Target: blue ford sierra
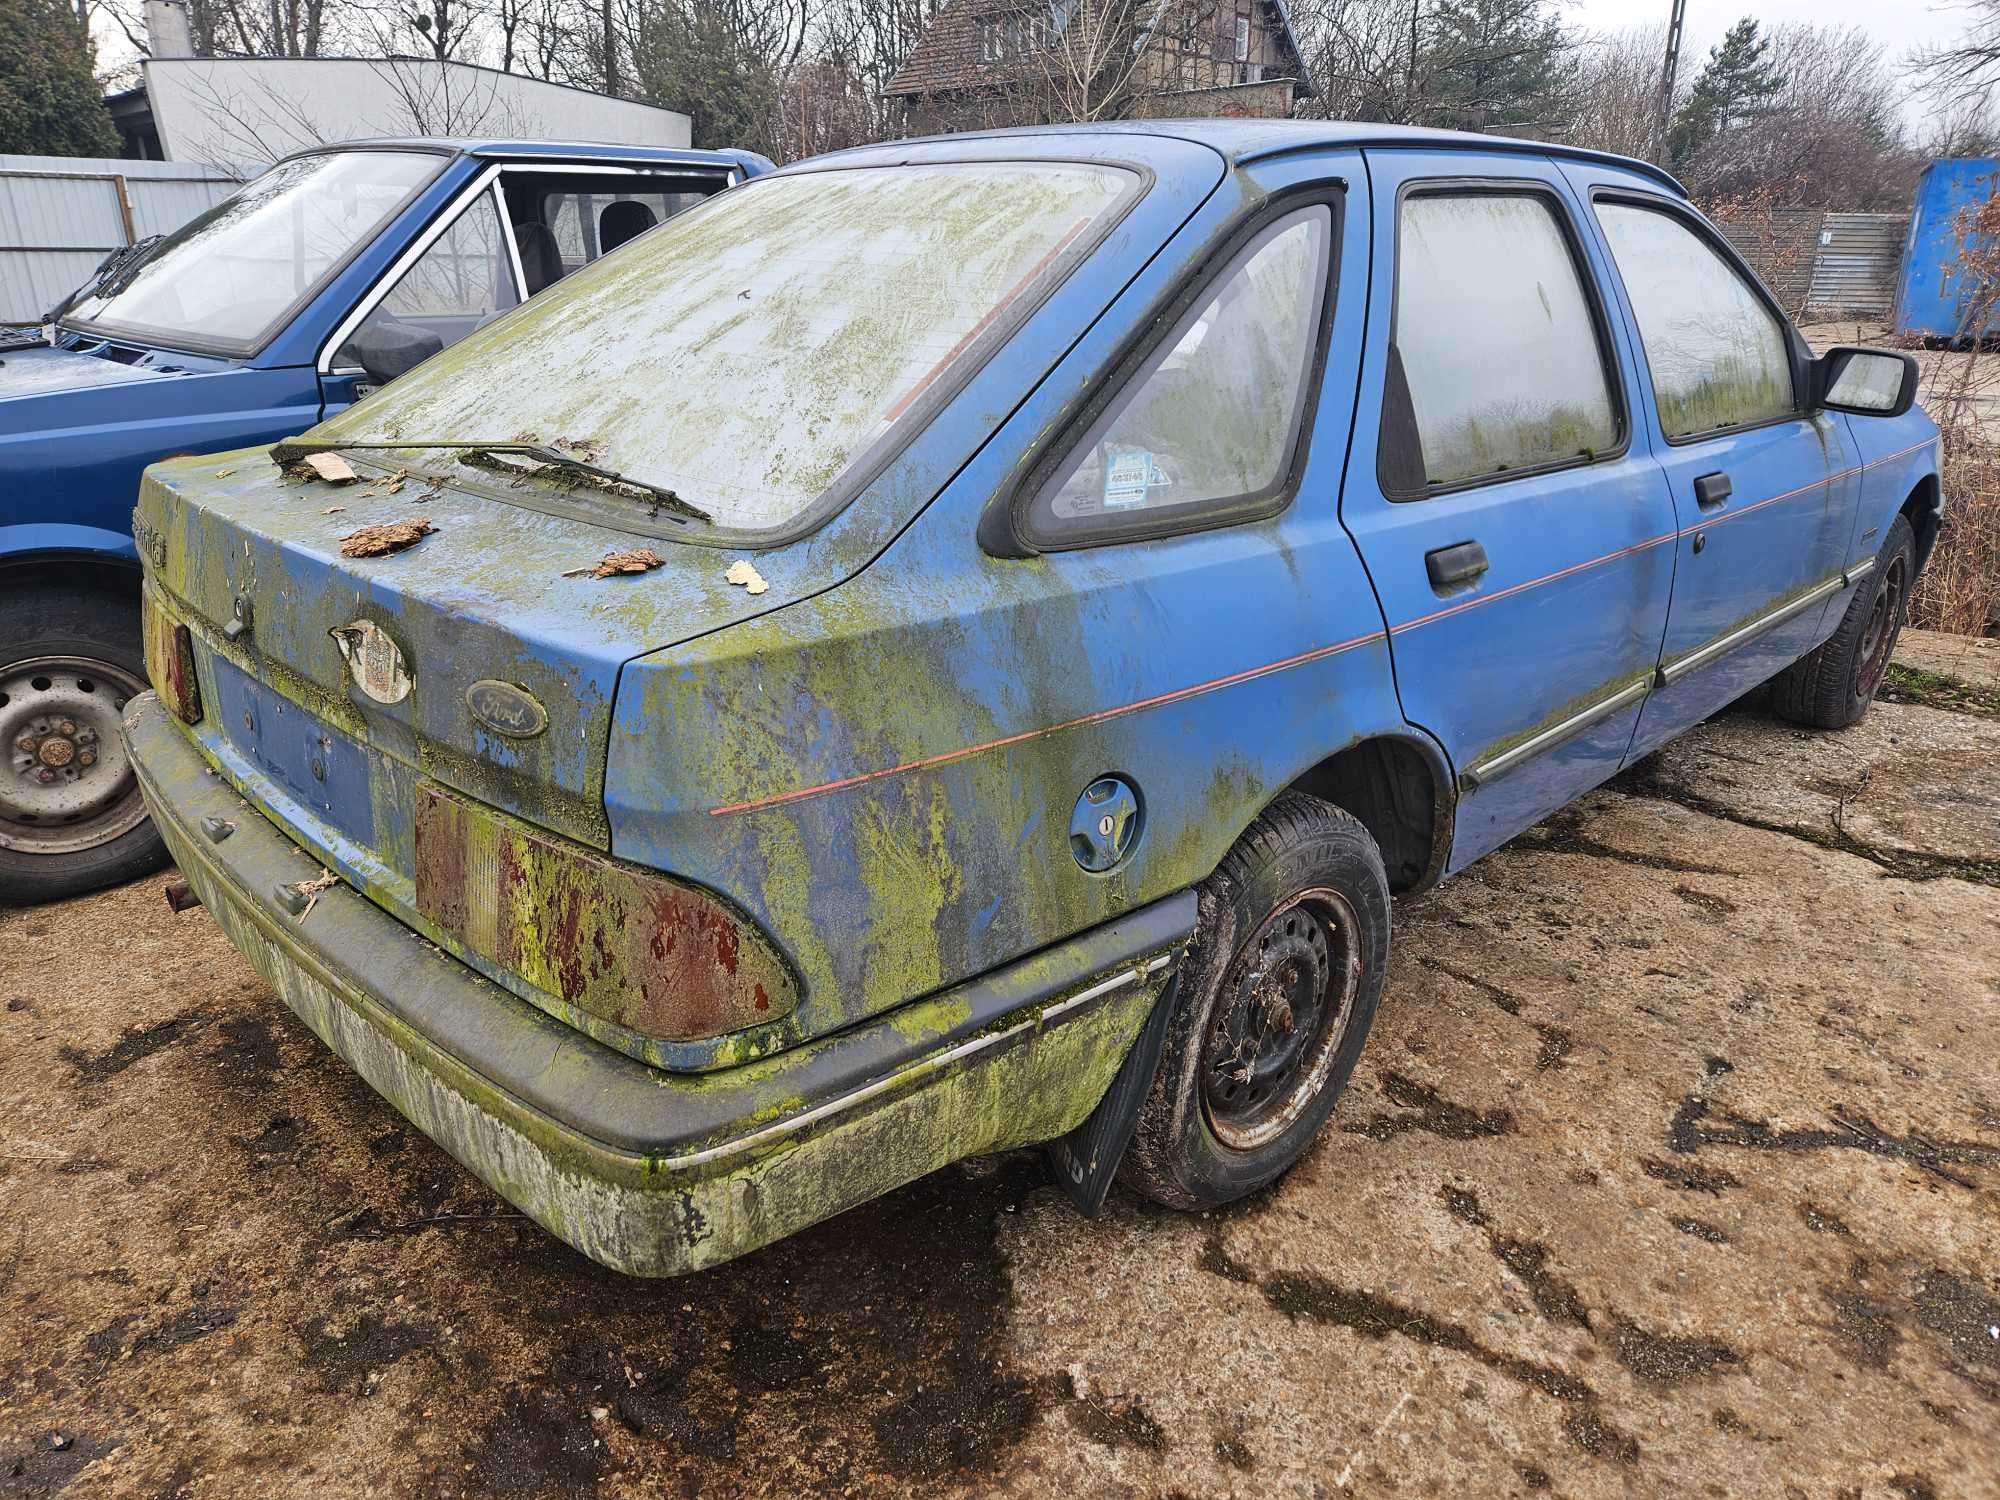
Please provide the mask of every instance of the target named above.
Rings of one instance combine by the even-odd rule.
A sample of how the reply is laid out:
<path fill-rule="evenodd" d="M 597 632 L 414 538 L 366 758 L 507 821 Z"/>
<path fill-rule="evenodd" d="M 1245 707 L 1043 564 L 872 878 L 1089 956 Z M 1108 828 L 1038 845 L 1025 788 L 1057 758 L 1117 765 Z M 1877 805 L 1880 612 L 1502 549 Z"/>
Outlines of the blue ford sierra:
<path fill-rule="evenodd" d="M 1389 127 L 1199 121 L 975 135 L 854 150 L 762 177 L 679 216 L 294 441 L 148 470 L 139 507 L 151 682 L 123 714 L 131 763 L 187 881 L 284 1002 L 413 1122 L 559 1237 L 622 1271 L 676 1274 L 733 1257 L 962 1156 L 1043 1141 L 1086 1209 L 1114 1177 L 1168 1205 L 1217 1205 L 1258 1189 L 1295 1161 L 1335 1109 L 1372 1024 L 1389 949 L 1392 897 L 1439 881 L 1759 683 L 1786 718 L 1836 731 L 1867 711 L 1941 520 L 1937 441 L 1903 354 L 1840 347 L 1817 357 L 1672 179 L 1643 164 L 1559 147 Z"/>

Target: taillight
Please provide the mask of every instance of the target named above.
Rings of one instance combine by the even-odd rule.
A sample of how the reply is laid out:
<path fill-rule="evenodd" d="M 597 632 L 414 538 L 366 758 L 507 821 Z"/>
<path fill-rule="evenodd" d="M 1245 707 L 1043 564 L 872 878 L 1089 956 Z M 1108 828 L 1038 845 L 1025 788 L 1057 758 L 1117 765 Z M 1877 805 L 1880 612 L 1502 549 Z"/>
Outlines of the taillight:
<path fill-rule="evenodd" d="M 754 924 L 702 889 L 568 842 L 427 783 L 417 788 L 415 820 L 416 902 L 419 913 L 471 951 L 584 1011 L 652 1039 L 681 1040 L 715 1036 L 780 1018 L 797 1006 L 798 989 L 782 959 Z"/>
<path fill-rule="evenodd" d="M 150 587 L 143 594 L 142 621 L 143 650 L 148 677 L 165 705 L 186 723 L 195 724 L 202 719 L 202 706 L 195 668 L 190 629 L 168 616 Z"/>

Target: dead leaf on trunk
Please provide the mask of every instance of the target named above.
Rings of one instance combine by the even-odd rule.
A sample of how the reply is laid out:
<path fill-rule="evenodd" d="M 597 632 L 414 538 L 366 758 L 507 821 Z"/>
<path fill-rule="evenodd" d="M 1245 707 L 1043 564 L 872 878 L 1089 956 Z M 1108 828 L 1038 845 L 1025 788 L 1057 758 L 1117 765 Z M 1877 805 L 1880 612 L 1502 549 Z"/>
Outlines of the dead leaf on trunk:
<path fill-rule="evenodd" d="M 359 476 L 349 463 L 337 453 L 321 452 L 308 455 L 289 472 L 301 478 L 316 478 L 329 484 L 342 485 L 356 482 Z"/>
<path fill-rule="evenodd" d="M 595 565 L 564 571 L 563 577 L 592 576 L 603 578 L 621 574 L 640 573 L 662 566 L 664 559 L 652 549 L 642 548 L 626 551 L 609 553 Z"/>
<path fill-rule="evenodd" d="M 232 476 L 236 471 L 232 468 L 223 468 L 216 471 L 214 477 L 221 478 L 226 478 Z"/>
<path fill-rule="evenodd" d="M 429 520 L 418 519 L 363 527 L 342 540 L 340 551 L 343 556 L 356 558 L 385 555 L 406 549 L 437 529 Z"/>

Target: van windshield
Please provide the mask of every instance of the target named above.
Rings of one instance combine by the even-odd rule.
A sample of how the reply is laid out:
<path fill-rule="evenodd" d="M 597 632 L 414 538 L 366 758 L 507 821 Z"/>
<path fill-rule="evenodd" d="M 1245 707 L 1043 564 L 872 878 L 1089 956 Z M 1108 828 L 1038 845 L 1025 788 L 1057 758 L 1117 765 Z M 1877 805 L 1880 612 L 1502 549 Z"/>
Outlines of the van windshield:
<path fill-rule="evenodd" d="M 247 351 L 288 311 L 308 297 L 421 186 L 439 171 L 447 158 L 434 153 L 367 150 L 320 153 L 283 161 L 171 234 L 132 271 L 113 274 L 108 284 L 77 303 L 62 321 L 176 343 L 188 340 Z"/>
<path fill-rule="evenodd" d="M 678 495 L 732 532 L 787 532 L 844 502 L 890 444 L 921 424 L 996 338 L 1003 338 L 1094 242 L 1091 230 L 1140 184 L 1133 171 L 1099 164 L 993 162 L 836 169 L 757 179 L 668 221 L 325 423 L 301 440 L 318 445 L 413 440 L 450 444 L 528 440 L 591 453 L 602 468 Z"/>

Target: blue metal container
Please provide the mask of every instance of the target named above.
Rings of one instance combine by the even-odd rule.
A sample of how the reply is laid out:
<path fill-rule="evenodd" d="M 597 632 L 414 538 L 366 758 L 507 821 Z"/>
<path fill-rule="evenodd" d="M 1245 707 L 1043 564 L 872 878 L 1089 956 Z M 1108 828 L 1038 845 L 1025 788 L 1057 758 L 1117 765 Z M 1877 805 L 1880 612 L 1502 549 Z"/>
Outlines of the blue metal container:
<path fill-rule="evenodd" d="M 1900 274 L 1894 328 L 1898 335 L 1952 339 L 1974 332 L 1964 327 L 1975 288 L 1956 271 L 1962 250 L 1960 216 L 1976 213 L 1978 206 L 2000 189 L 2000 157 L 1972 157 L 1935 160 L 1921 175 L 1914 200 Z M 2000 319 L 1989 313 L 1983 333 L 1993 332 Z"/>

